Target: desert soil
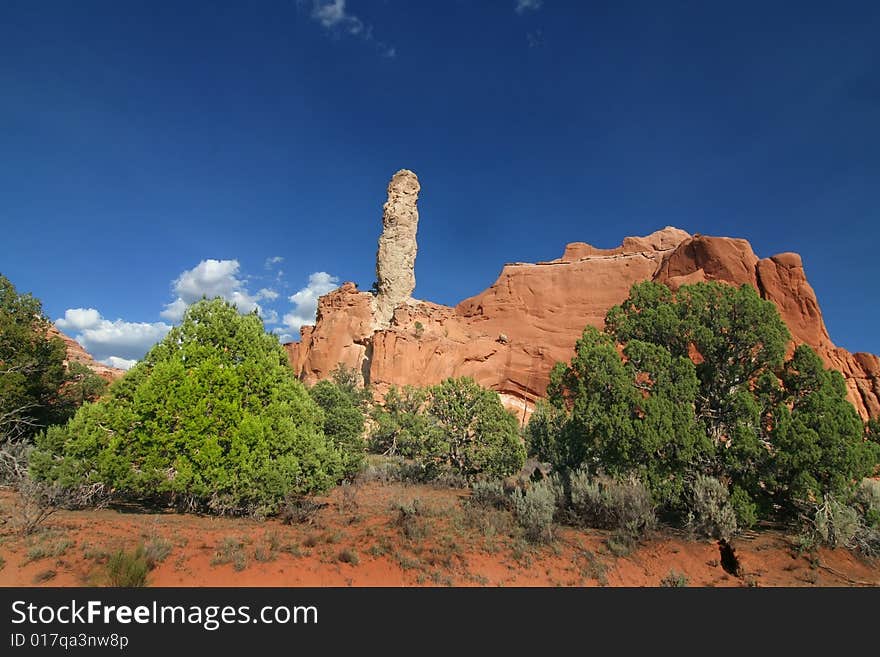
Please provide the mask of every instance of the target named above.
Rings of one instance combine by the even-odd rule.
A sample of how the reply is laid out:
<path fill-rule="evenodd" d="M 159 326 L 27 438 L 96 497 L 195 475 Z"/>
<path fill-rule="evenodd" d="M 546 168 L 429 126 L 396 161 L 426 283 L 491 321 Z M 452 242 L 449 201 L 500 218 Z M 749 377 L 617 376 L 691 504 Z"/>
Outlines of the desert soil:
<path fill-rule="evenodd" d="M 750 531 L 732 542 L 741 569 L 734 575 L 723 568 L 718 543 L 665 529 L 626 552 L 608 546 L 609 532 L 557 526 L 552 542 L 536 545 L 525 542 L 508 512 L 474 507 L 467 503 L 468 491 L 398 483 L 372 482 L 350 487 L 338 487 L 320 501 L 323 506 L 305 523 L 285 525 L 279 519 L 223 518 L 118 508 L 82 511 L 60 511 L 49 517 L 32 536 L 23 536 L 14 529 L 18 497 L 12 490 L 0 490 L 0 586 L 108 586 L 107 561 L 113 552 L 145 546 L 159 561 L 148 575 L 147 586 L 533 586 L 658 586 L 673 573 L 689 586 L 880 586 L 880 565 L 842 548 L 800 552 L 795 536 L 775 530 Z M 415 510 L 406 515 L 401 506 Z"/>

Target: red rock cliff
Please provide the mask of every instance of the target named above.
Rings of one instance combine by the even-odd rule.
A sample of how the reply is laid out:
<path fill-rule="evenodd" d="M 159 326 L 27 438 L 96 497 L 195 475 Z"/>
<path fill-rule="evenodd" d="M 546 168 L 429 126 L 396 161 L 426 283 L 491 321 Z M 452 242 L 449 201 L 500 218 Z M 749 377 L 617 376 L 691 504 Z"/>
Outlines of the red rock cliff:
<path fill-rule="evenodd" d="M 452 308 L 408 298 L 395 307 L 390 323 L 375 321 L 376 298 L 348 283 L 321 298 L 315 327 L 303 327 L 300 342 L 286 345 L 292 366 L 303 380 L 310 384 L 327 376 L 339 363 L 358 369 L 366 380 L 382 395 L 391 384 L 430 385 L 450 376 L 468 376 L 500 393 L 507 407 L 522 410 L 524 418 L 535 401 L 544 395 L 553 363 L 570 359 L 576 341 L 587 324 L 602 328 L 607 310 L 624 300 L 634 282 L 653 280 L 675 288 L 683 284 L 711 280 L 735 284 L 749 283 L 777 306 L 793 337 L 793 344 L 806 343 L 816 349 L 828 366 L 838 369 L 845 375 L 850 399 L 863 418 L 880 415 L 880 360 L 874 355 L 849 352 L 834 345 L 829 336 L 814 292 L 807 281 L 800 256 L 789 252 L 759 260 L 746 240 L 690 235 L 671 226 L 645 237 L 626 238 L 620 247 L 602 250 L 581 242 L 568 244 L 561 259 L 534 264 L 505 264 L 497 281 L 483 292 Z"/>

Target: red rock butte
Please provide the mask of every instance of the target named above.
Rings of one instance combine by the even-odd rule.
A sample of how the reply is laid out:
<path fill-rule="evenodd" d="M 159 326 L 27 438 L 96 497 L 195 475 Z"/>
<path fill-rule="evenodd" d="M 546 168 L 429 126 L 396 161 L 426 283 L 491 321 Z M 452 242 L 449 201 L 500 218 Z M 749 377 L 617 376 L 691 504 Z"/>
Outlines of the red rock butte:
<path fill-rule="evenodd" d="M 815 349 L 827 365 L 844 373 L 850 400 L 863 418 L 880 415 L 880 359 L 869 353 L 851 353 L 834 345 L 827 331 L 814 290 L 807 281 L 800 255 L 788 252 L 759 260 L 747 240 L 689 234 L 671 226 L 643 237 L 627 237 L 617 249 L 600 249 L 583 242 L 568 243 L 561 258 L 547 262 L 506 264 L 492 287 L 451 307 L 397 295 L 388 321 L 388 299 L 361 291 L 350 281 L 320 299 L 315 325 L 301 328 L 301 342 L 284 345 L 297 376 L 309 384 L 325 378 L 339 365 L 355 368 L 380 396 L 392 385 L 433 385 L 448 377 L 468 376 L 499 393 L 506 406 L 527 417 L 536 400 L 544 395 L 554 363 L 571 359 L 575 343 L 587 325 L 603 328 L 606 311 L 625 300 L 633 283 L 654 280 L 674 288 L 699 281 L 718 281 L 735 285 L 748 283 L 778 308 L 792 335 L 791 349 L 804 342 Z M 414 173 L 407 171 L 395 173 L 396 180 L 404 173 L 414 190 L 419 186 Z M 386 202 L 383 225 L 395 225 Z M 409 238 L 403 248 L 415 248 L 415 232 Z M 387 229 L 379 244 L 388 242 Z M 377 270 L 388 266 L 379 261 Z"/>

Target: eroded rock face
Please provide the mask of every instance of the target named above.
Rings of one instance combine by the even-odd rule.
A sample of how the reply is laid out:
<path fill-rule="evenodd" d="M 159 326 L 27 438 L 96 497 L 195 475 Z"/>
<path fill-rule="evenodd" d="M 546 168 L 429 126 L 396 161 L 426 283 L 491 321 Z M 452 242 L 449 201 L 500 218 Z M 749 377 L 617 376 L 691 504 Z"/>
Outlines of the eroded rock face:
<path fill-rule="evenodd" d="M 291 364 L 299 378 L 310 385 L 329 376 L 330 372 L 340 365 L 362 371 L 367 355 L 368 340 L 372 334 L 374 320 L 372 303 L 374 298 L 370 293 L 358 291 L 354 283 L 348 282 L 320 298 L 315 325 L 301 327 L 301 341 L 284 345 Z"/>
<path fill-rule="evenodd" d="M 65 343 L 66 353 L 65 365 L 71 362 L 76 362 L 81 363 L 106 380 L 111 382 L 119 378 L 125 374 L 124 370 L 105 365 L 94 360 L 90 354 L 76 341 L 59 330 L 52 324 L 47 332 L 48 338 L 59 337 Z"/>
<path fill-rule="evenodd" d="M 756 287 L 762 297 L 771 301 L 776 305 L 792 336 L 789 355 L 797 344 L 807 344 L 815 349 L 827 366 L 841 371 L 845 377 L 851 401 L 863 419 L 880 415 L 880 362 L 872 354 L 853 354 L 834 345 L 829 335 L 814 291 L 807 280 L 801 257 L 794 253 L 784 253 L 759 260 L 746 240 L 733 240 L 726 238 L 697 236 L 681 243 L 660 269 L 654 279 L 675 288 L 682 284 L 708 280 L 714 280 L 737 285 L 747 283 Z"/>
<path fill-rule="evenodd" d="M 845 375 L 850 399 L 863 418 L 880 415 L 880 359 L 870 354 L 853 354 L 832 344 L 814 292 L 808 283 L 800 257 L 790 252 L 759 260 L 746 240 L 692 235 L 671 226 L 644 237 L 627 237 L 618 248 L 600 249 L 579 241 L 567 245 L 562 258 L 537 264 L 517 263 L 505 265 L 494 285 L 452 308 L 412 299 L 418 183 L 413 173 L 402 170 L 391 179 L 377 266 L 380 294 L 375 298 L 349 283 L 321 298 L 315 327 L 304 327 L 300 344 L 285 345 L 296 373 L 309 384 L 328 376 L 339 363 L 357 369 L 380 396 L 392 385 L 431 385 L 451 376 L 471 376 L 482 385 L 498 391 L 505 405 L 526 420 L 535 401 L 545 395 L 551 368 L 557 361 L 568 361 L 585 326 L 603 327 L 607 310 L 625 300 L 634 282 L 653 280 L 673 287 L 701 281 L 719 281 L 735 285 L 750 284 L 777 306 L 792 335 L 790 350 L 802 342 L 814 347 L 828 366 L 840 370 Z"/>
<path fill-rule="evenodd" d="M 376 268 L 378 291 L 375 301 L 375 319 L 377 328 L 388 326 L 395 308 L 410 299 L 415 286 L 414 266 L 417 250 L 417 241 L 416 237 L 419 217 L 417 203 L 420 186 L 417 176 L 411 171 L 404 169 L 394 174 L 387 188 L 388 197 L 383 209 L 383 231 L 379 239 Z"/>

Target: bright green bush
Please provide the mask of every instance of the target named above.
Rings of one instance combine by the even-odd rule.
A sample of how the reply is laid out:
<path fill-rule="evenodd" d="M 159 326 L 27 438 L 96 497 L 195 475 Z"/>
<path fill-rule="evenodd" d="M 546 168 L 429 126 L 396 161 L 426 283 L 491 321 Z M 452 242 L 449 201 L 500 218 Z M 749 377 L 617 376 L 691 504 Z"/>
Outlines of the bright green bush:
<path fill-rule="evenodd" d="M 188 311 L 181 326 L 175 328 L 97 402 L 84 405 L 66 426 L 52 427 L 37 438 L 37 448 L 30 459 L 32 475 L 68 486 L 101 482 L 118 497 L 174 503 L 182 509 L 204 509 L 216 513 L 273 513 L 287 494 L 305 494 L 325 490 L 343 475 L 341 452 L 322 433 L 323 414 L 287 365 L 286 357 L 275 336 L 267 334 L 255 313 L 243 316 L 221 299 L 196 303 Z"/>
<path fill-rule="evenodd" d="M 324 412 L 323 430 L 325 435 L 339 450 L 342 456 L 344 473 L 348 476 L 355 474 L 363 464 L 366 445 L 364 439 L 365 418 L 363 412 L 356 404 L 352 396 L 348 394 L 335 383 L 328 380 L 319 382 L 309 390 L 310 396 Z"/>

